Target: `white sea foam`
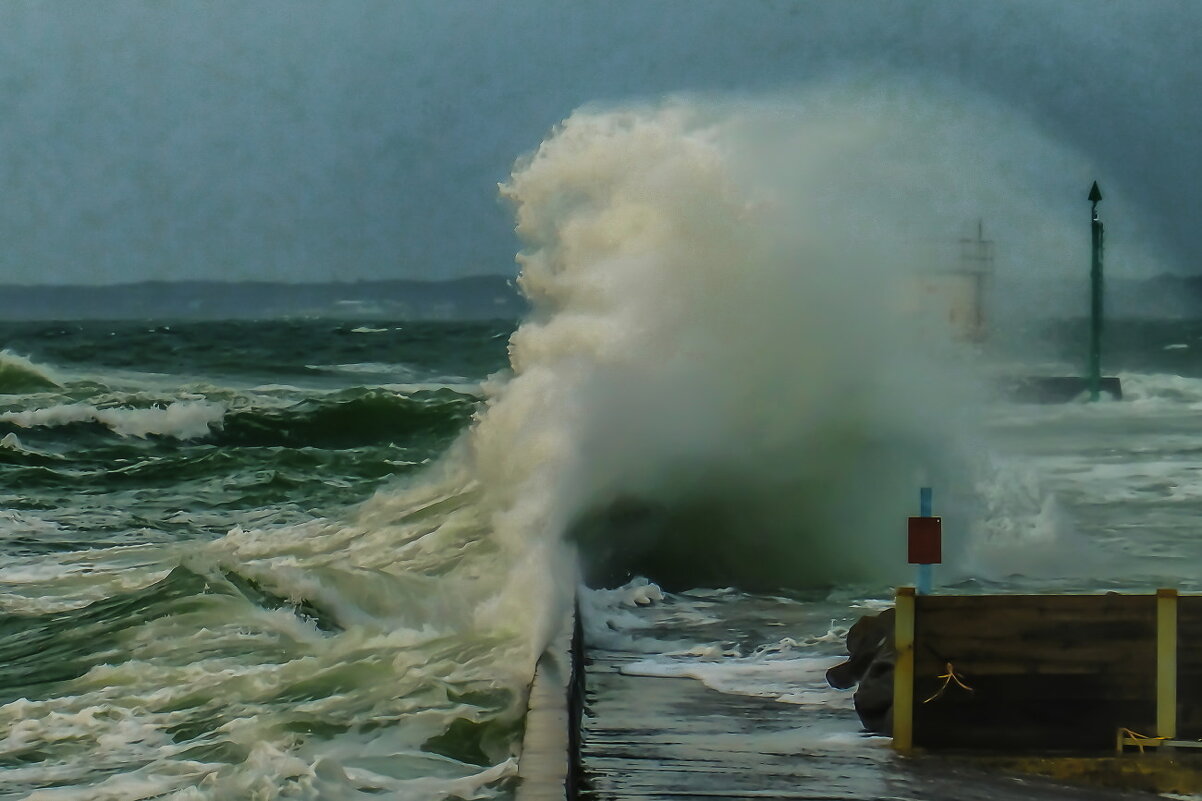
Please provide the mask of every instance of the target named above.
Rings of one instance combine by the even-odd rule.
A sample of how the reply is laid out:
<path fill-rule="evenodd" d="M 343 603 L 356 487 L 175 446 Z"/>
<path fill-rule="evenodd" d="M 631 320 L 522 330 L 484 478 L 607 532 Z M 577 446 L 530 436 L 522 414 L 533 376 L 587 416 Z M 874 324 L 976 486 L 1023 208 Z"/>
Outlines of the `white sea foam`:
<path fill-rule="evenodd" d="M 765 658 L 760 656 L 742 658 L 734 657 L 700 660 L 659 657 L 634 662 L 620 668 L 622 673 L 635 676 L 694 678 L 717 692 L 767 698 L 786 703 L 842 708 L 851 708 L 851 694 L 832 689 L 825 679 L 826 670 L 843 660 L 839 657 L 804 656 L 795 653 L 790 657 Z"/>
<path fill-rule="evenodd" d="M 697 643 L 678 637 L 663 637 L 652 631 L 654 622 L 638 611 L 657 604 L 666 597 L 657 585 L 642 577 L 636 577 L 623 586 L 612 589 L 586 589 L 581 587 L 577 595 L 585 637 L 592 648 L 639 653 L 690 652 L 699 648 L 709 652 L 710 645 Z"/>
<path fill-rule="evenodd" d="M 421 376 L 421 371 L 413 366 L 402 363 L 365 362 L 361 363 L 305 365 L 310 369 L 331 372 L 361 375 L 384 375 L 415 379 Z"/>
<path fill-rule="evenodd" d="M 179 558 L 177 554 L 157 546 L 138 545 L 65 553 L 52 560 L 39 556 L 10 557 L 0 568 L 0 580 L 5 590 L 0 596 L 0 609 L 6 613 L 32 615 L 54 613 L 81 608 L 92 602 L 146 587 L 165 577 Z M 0 525 L 7 530 L 16 529 L 34 537 L 61 532 L 62 526 L 16 510 L 0 512 Z"/>
<path fill-rule="evenodd" d="M 24 444 L 14 432 L 9 432 L 0 439 L 0 449 L 8 450 L 17 453 L 37 456 L 44 459 L 55 460 L 61 460 L 65 457 L 53 453 L 32 448 Z"/>
<path fill-rule="evenodd" d="M 143 438 L 153 435 L 172 437 L 178 439 L 193 439 L 208 435 L 213 428 L 220 428 L 226 412 L 225 404 L 203 401 L 172 401 L 165 406 L 157 405 L 149 408 L 107 407 L 102 408 L 84 403 L 60 405 L 37 409 L 0 413 L 0 420 L 23 428 L 54 427 L 82 423 L 98 423 L 107 427 L 120 436 Z"/>
<path fill-rule="evenodd" d="M 1126 401 L 1144 403 L 1161 401 L 1174 404 L 1189 403 L 1195 408 L 1202 406 L 1202 379 L 1169 374 L 1121 373 L 1120 377 Z"/>
<path fill-rule="evenodd" d="M 957 544 L 965 555 L 962 563 L 951 567 L 942 580 L 962 578 L 965 574 L 997 579 L 1016 574 L 1034 576 L 1095 575 L 1100 565 L 1095 549 L 1088 548 L 1076 534 L 1056 495 L 1046 486 L 1040 472 L 1017 461 L 996 458 L 987 466 L 981 466 L 976 487 L 978 502 L 969 527 L 958 531 L 954 528 L 945 531 L 945 540 Z"/>

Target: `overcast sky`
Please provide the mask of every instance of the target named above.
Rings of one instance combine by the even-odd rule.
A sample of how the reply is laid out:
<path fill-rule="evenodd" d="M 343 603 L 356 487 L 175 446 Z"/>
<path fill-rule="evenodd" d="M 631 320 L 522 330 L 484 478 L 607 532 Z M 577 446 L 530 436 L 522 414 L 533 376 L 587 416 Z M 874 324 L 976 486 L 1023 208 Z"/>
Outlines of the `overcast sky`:
<path fill-rule="evenodd" d="M 678 91 L 756 93 L 804 88 L 850 71 L 940 76 L 1016 108 L 1038 122 L 1046 134 L 1081 154 L 1143 211 L 1169 268 L 1189 272 L 1202 268 L 1202 103 L 1202 4 L 1193 0 L 1046 2 L 701 0 L 164 0 L 2 0 L 0 12 L 0 282 L 55 283 L 204 278 L 300 281 L 416 277 L 431 278 L 514 271 L 512 219 L 496 193 L 516 157 L 536 147 L 550 127 L 585 102 L 657 97 Z"/>

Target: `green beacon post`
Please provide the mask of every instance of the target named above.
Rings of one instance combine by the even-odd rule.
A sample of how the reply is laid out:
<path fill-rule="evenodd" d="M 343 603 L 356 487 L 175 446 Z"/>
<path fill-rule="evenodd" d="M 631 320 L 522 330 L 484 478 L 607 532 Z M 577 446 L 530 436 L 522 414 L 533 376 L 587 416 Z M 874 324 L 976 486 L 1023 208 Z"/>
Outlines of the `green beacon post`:
<path fill-rule="evenodd" d="M 1091 203 L 1091 229 L 1092 245 L 1091 268 L 1091 315 L 1089 357 L 1087 375 L 1089 398 L 1092 403 L 1099 399 L 1102 385 L 1101 362 L 1101 346 L 1104 311 L 1103 262 L 1103 225 L 1099 218 L 1098 204 L 1103 198 L 1096 181 L 1092 185 L 1088 198 Z"/>

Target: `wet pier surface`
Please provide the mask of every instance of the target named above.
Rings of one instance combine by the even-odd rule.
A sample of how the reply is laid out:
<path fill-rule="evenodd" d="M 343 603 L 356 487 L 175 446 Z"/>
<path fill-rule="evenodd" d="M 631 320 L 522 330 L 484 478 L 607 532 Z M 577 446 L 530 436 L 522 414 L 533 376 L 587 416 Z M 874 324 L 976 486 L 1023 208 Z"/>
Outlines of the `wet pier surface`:
<path fill-rule="evenodd" d="M 696 678 L 649 675 L 647 654 L 588 648 L 586 706 L 581 738 L 582 786 L 580 797 L 594 801 L 622 801 L 637 799 L 887 799 L 922 801 L 996 801 L 1003 798 L 1030 801 L 1072 801 L 1150 798 L 1144 793 L 1058 785 L 1042 779 L 1007 775 L 936 757 L 903 758 L 892 753 L 888 738 L 863 736 L 848 699 L 825 703 L 778 699 L 715 691 Z M 804 697 L 814 683 L 814 671 L 795 688 Z"/>

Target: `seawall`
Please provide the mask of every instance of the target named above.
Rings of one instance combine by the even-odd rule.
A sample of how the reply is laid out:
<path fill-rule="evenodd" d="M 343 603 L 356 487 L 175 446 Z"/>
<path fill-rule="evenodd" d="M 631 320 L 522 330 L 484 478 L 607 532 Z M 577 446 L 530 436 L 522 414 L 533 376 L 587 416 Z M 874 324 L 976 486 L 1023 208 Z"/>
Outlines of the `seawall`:
<path fill-rule="evenodd" d="M 583 644 L 578 608 L 571 608 L 566 612 L 563 626 L 537 663 L 529 695 L 525 728 L 518 770 L 519 783 L 515 795 L 516 801 L 575 801 L 579 784 L 579 743 L 584 695 Z"/>

